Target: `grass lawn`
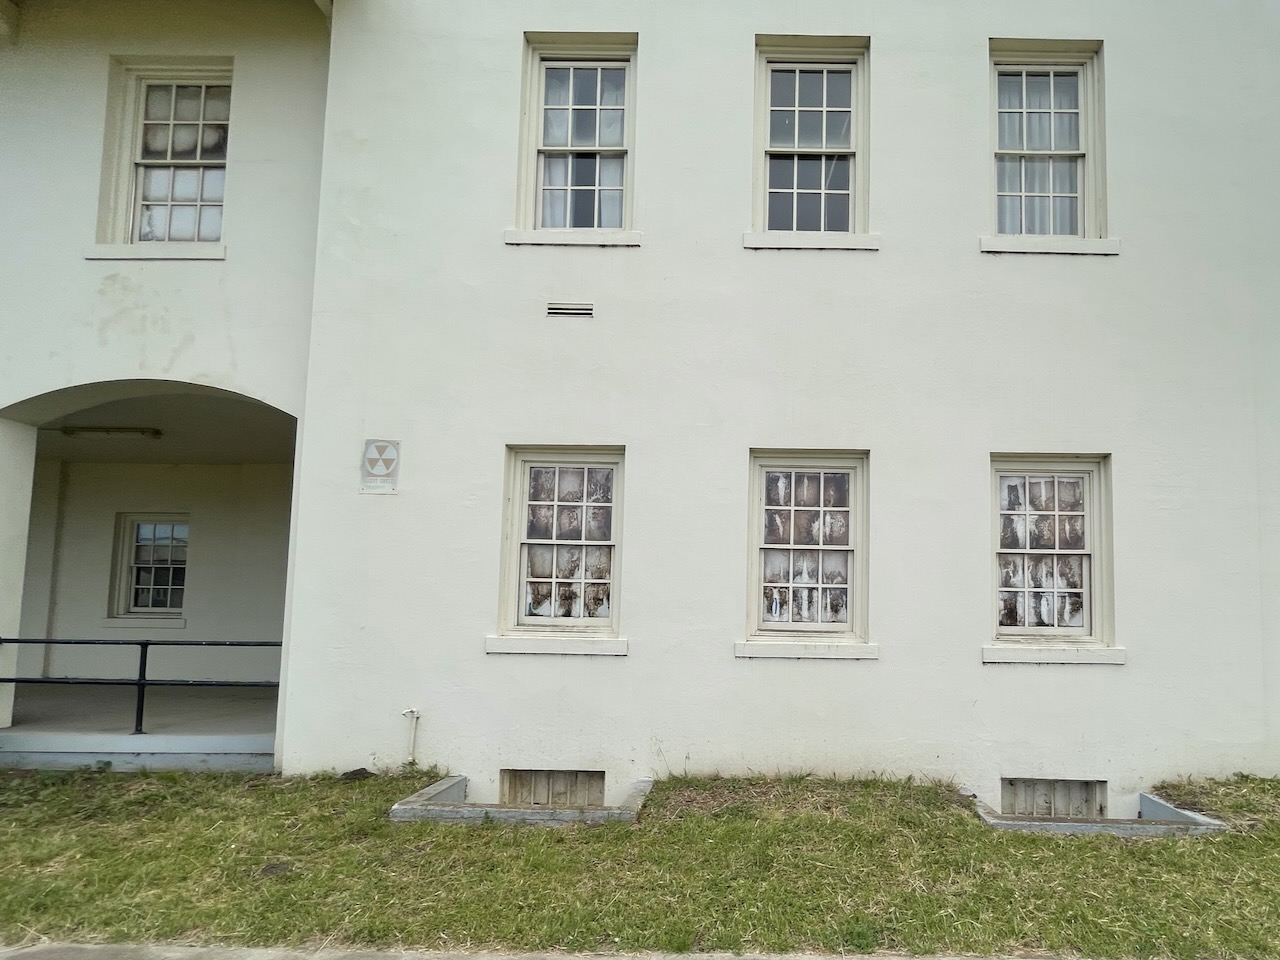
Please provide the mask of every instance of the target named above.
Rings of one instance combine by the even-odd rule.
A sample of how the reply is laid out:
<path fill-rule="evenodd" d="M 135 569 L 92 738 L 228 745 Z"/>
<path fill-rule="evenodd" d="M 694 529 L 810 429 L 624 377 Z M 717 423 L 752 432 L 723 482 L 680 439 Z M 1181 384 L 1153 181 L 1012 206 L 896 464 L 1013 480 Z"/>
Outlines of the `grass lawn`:
<path fill-rule="evenodd" d="M 991 831 L 949 787 L 898 781 L 671 779 L 656 785 L 639 824 L 555 829 L 389 823 L 389 804 L 426 784 L 428 774 L 392 775 L 357 781 L 193 774 L 20 774 L 0 771 L 0 943 L 55 940 L 599 951 L 674 950 L 991 953 L 1046 950 L 1105 957 L 1280 957 L 1280 780 L 1245 777 L 1164 785 L 1165 796 L 1230 820 L 1239 830 L 1213 837 L 1133 840 L 1104 837 L 1059 837 Z"/>

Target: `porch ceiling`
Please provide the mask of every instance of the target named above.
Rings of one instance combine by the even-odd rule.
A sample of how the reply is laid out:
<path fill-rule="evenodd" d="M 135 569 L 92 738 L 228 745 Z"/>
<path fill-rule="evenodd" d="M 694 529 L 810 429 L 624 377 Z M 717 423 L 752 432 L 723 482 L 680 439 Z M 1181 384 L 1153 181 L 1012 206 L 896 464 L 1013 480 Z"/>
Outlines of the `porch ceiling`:
<path fill-rule="evenodd" d="M 84 462 L 137 463 L 290 463 L 293 458 L 295 421 L 289 415 L 265 405 L 236 397 L 180 394 L 131 398 L 100 404 L 39 424 L 39 457 Z M 160 431 L 160 438 L 128 434 L 83 433 L 67 435 L 63 427 L 147 428 Z"/>

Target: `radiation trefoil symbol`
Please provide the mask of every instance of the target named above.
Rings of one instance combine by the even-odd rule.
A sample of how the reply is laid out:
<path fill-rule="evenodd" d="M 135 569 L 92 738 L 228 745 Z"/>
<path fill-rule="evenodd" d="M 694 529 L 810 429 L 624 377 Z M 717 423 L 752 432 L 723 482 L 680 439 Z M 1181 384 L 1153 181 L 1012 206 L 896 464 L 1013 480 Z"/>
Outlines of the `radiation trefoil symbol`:
<path fill-rule="evenodd" d="M 370 475 L 380 477 L 387 476 L 394 473 L 398 462 L 398 452 L 391 443 L 380 441 L 373 441 L 368 444 L 365 454 L 365 462 Z"/>

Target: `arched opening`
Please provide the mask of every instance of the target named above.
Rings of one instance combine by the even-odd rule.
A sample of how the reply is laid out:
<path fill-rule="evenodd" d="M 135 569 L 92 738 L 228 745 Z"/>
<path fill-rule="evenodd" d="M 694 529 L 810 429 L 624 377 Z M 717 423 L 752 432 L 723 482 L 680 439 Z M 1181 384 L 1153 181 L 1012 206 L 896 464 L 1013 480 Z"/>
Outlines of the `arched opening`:
<path fill-rule="evenodd" d="M 239 394 L 187 383 L 148 380 L 95 383 L 61 389 L 0 409 L 0 419 L 36 427 L 18 636 L 23 641 L 94 641 L 82 643 L 24 642 L 17 645 L 15 676 L 48 679 L 136 678 L 141 644 L 147 640 L 147 677 L 162 680 L 269 683 L 278 680 L 280 659 L 279 643 L 283 628 L 296 420 L 292 415 Z M 136 686 L 27 683 L 14 686 L 11 726 L 0 730 L 0 765 L 20 753 L 26 766 L 66 766 L 104 758 L 118 765 L 271 766 L 276 706 L 273 687 L 147 686 L 144 737 L 134 737 Z M 77 745 L 75 735 L 94 738 Z"/>

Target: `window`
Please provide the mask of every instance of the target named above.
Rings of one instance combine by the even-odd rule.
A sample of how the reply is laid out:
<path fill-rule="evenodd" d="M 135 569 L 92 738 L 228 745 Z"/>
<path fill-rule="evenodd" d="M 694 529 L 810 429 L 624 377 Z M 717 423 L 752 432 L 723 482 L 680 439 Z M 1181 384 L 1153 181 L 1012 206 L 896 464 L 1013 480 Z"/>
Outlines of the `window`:
<path fill-rule="evenodd" d="M 847 245 L 851 235 L 866 232 L 866 160 L 862 154 L 867 137 L 866 38 L 851 38 L 758 36 L 757 192 L 755 224 L 766 236 L 746 235 L 747 246 L 804 245 Z"/>
<path fill-rule="evenodd" d="M 995 600 L 997 641 L 1099 643 L 1107 636 L 1107 507 L 1103 459 L 998 458 L 992 462 L 995 497 Z"/>
<path fill-rule="evenodd" d="M 223 218 L 231 109 L 231 60 L 226 58 L 140 60 L 116 57 L 111 67 L 102 197 L 98 235 L 98 243 L 135 245 L 134 255 L 148 257 L 204 257 L 223 237 Z"/>
<path fill-rule="evenodd" d="M 1093 42 L 1062 43 L 991 40 L 994 99 L 994 216 L 997 236 L 1088 239 L 1106 237 L 1104 195 L 1100 44 Z M 1117 252 L 1108 245 L 1067 245 L 1058 249 L 1068 252 Z"/>
<path fill-rule="evenodd" d="M 752 509 L 753 551 L 749 587 L 751 632 L 754 638 L 848 643 L 865 637 L 866 547 L 866 454 L 791 454 L 783 453 L 756 453 L 752 466 Z M 739 648 L 739 655 L 755 655 L 751 641 Z"/>
<path fill-rule="evenodd" d="M 518 222 L 537 237 L 516 230 L 508 233 L 507 242 L 558 242 L 627 243 L 620 234 L 629 228 L 632 173 L 631 146 L 633 123 L 635 34 L 526 34 L 528 62 L 524 162 Z"/>
<path fill-rule="evenodd" d="M 508 611 L 503 631 L 509 634 L 609 637 L 617 635 L 618 565 L 622 479 L 622 451 L 611 449 L 544 448 L 512 450 L 510 463 L 508 581 L 503 607 Z"/>
<path fill-rule="evenodd" d="M 180 616 L 184 608 L 190 529 L 189 521 L 183 516 L 124 516 L 119 525 L 118 563 L 120 582 L 116 611 L 118 616 Z"/>
<path fill-rule="evenodd" d="M 143 112 L 135 160 L 134 241 L 215 242 L 221 239 L 231 92 L 229 84 L 190 84 L 146 82 L 143 94 Z"/>

